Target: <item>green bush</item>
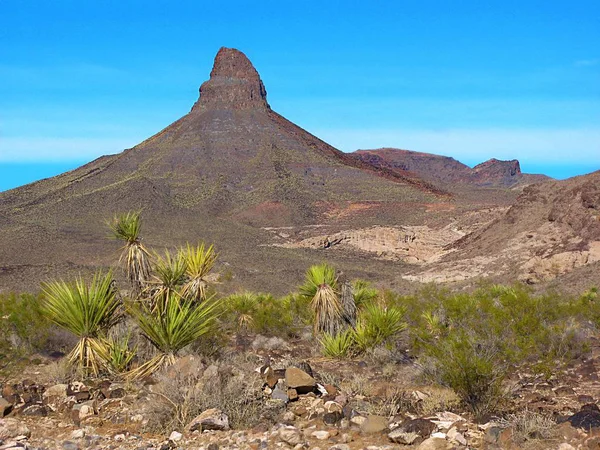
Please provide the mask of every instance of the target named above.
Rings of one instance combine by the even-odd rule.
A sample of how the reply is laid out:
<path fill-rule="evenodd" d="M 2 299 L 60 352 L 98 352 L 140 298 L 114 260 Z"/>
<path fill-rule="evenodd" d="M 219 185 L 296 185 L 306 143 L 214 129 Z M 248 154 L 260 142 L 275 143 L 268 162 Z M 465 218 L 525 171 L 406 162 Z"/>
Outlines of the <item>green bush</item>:
<path fill-rule="evenodd" d="M 415 354 L 427 362 L 428 374 L 436 381 L 451 387 L 475 413 L 480 414 L 495 407 L 501 392 L 500 386 L 511 368 L 521 366 L 542 374 L 549 374 L 560 366 L 571 363 L 589 352 L 588 336 L 595 331 L 600 322 L 600 307 L 589 292 L 577 298 L 564 297 L 556 293 L 535 294 L 528 287 L 521 285 L 509 286 L 492 285 L 482 287 L 470 293 L 454 293 L 429 286 L 417 295 L 401 297 L 388 293 L 384 296 L 388 304 L 406 307 L 406 319 L 409 324 L 411 347 Z"/>
<path fill-rule="evenodd" d="M 0 328 L 2 332 L 0 336 L 0 354 L 27 353 L 44 349 L 51 333 L 51 324 L 42 313 L 41 307 L 43 295 L 19 294 L 0 294 Z"/>
<path fill-rule="evenodd" d="M 239 332 L 243 331 L 266 335 L 279 335 L 296 336 L 302 328 L 309 324 L 312 316 L 309 305 L 310 300 L 300 296 L 291 295 L 281 298 L 276 298 L 269 294 L 258 294 L 245 292 L 232 295 L 222 300 L 226 310 L 223 322 L 230 330 Z"/>
<path fill-rule="evenodd" d="M 356 327 L 353 334 L 356 347 L 359 352 L 364 352 L 370 349 L 383 345 L 390 348 L 395 337 L 407 328 L 407 324 L 404 320 L 405 309 L 401 307 L 388 307 L 375 303 L 366 303 L 359 313 Z"/>

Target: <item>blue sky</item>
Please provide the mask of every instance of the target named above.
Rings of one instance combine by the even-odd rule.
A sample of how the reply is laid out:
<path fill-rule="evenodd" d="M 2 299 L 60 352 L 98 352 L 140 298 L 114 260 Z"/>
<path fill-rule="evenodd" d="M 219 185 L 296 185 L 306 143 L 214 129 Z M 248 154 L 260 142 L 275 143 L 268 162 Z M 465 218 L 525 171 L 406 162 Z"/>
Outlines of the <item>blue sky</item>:
<path fill-rule="evenodd" d="M 199 85 L 208 78 L 215 52 L 222 46 L 239 48 L 252 60 L 267 87 L 269 103 L 276 111 L 344 151 L 387 146 L 450 155 L 472 166 L 489 158 L 520 159 L 523 170 L 544 173 L 561 178 L 600 169 L 600 4 L 597 0 L 563 1 L 318 1 L 222 1 L 56 1 L 0 0 L 0 191 L 72 168 L 101 155 L 115 153 L 138 143 L 187 113 L 196 99 Z"/>

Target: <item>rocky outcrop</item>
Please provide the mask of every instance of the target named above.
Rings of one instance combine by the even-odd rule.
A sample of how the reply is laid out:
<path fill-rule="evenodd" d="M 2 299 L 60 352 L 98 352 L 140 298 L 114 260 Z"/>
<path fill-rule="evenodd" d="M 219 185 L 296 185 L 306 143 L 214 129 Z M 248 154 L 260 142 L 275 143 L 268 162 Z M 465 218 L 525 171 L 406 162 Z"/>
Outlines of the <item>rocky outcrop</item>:
<path fill-rule="evenodd" d="M 270 108 L 266 100 L 266 89 L 258 73 L 248 58 L 237 49 L 222 47 L 218 52 L 215 58 L 213 68 L 210 75 L 210 79 L 202 84 L 200 88 L 200 98 L 191 111 L 208 109 L 225 110 L 244 110 L 253 109 L 266 110 Z"/>

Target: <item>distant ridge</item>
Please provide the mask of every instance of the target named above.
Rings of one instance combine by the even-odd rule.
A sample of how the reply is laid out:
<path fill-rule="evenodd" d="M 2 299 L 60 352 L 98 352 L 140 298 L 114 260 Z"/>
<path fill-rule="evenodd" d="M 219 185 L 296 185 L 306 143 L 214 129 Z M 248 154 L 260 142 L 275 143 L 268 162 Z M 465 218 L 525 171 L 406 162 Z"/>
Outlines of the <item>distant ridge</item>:
<path fill-rule="evenodd" d="M 522 174 L 518 160 L 503 161 L 493 158 L 472 168 L 450 157 L 433 154 L 390 148 L 382 148 L 371 150 L 358 150 L 352 154 L 356 158 L 379 167 L 384 167 L 409 176 L 413 174 L 435 184 L 443 186 L 452 183 L 456 183 L 486 187 L 511 187 L 520 186 L 550 179 L 544 175 Z"/>

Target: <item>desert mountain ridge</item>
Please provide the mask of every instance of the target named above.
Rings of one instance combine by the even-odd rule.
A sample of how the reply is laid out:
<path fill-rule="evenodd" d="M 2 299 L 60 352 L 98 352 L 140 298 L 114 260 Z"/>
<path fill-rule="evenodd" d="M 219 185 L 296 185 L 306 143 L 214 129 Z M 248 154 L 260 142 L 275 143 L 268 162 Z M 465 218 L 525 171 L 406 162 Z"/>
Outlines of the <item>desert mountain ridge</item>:
<path fill-rule="evenodd" d="M 472 168 L 451 157 L 434 154 L 391 148 L 381 148 L 370 150 L 358 150 L 352 153 L 354 157 L 378 167 L 387 168 L 409 176 L 416 176 L 435 184 L 445 187 L 457 183 L 461 185 L 473 185 L 483 187 L 517 187 L 551 179 L 550 177 L 543 175 L 522 173 L 518 159 L 505 161 L 493 158 L 479 164 Z"/>
<path fill-rule="evenodd" d="M 350 276 L 386 281 L 393 287 L 403 288 L 424 281 L 471 282 L 475 276 L 514 276 L 511 268 L 499 266 L 495 272 L 477 272 L 470 263 L 463 266 L 450 260 L 461 255 L 469 262 L 479 241 L 491 243 L 486 252 L 497 251 L 492 238 L 477 238 L 496 227 L 509 233 L 510 218 L 524 197 L 514 187 L 541 181 L 539 191 L 580 192 L 563 190 L 564 182 L 521 174 L 518 163 L 491 160 L 472 169 L 450 158 L 391 149 L 343 153 L 277 114 L 267 102 L 267 91 L 256 69 L 244 54 L 236 49 L 220 48 L 209 79 L 200 86 L 200 95 L 189 113 L 142 143 L 121 153 L 100 158 L 73 171 L 0 194 L 0 291 L 36 289 L 41 281 L 59 276 L 67 278 L 117 264 L 119 245 L 107 239 L 106 221 L 116 214 L 131 210 L 142 210 L 144 243 L 158 250 L 201 240 L 214 243 L 220 254 L 220 272 L 230 283 L 223 290 L 250 289 L 283 293 L 293 289 L 308 266 L 326 259 Z M 464 268 L 463 273 L 431 278 L 430 274 L 445 270 L 444 263 Z M 567 202 L 568 197 L 539 197 L 536 202 Z M 574 229 L 571 239 L 582 238 L 583 229 Z M 587 246 L 592 244 L 595 235 L 585 236 Z"/>

